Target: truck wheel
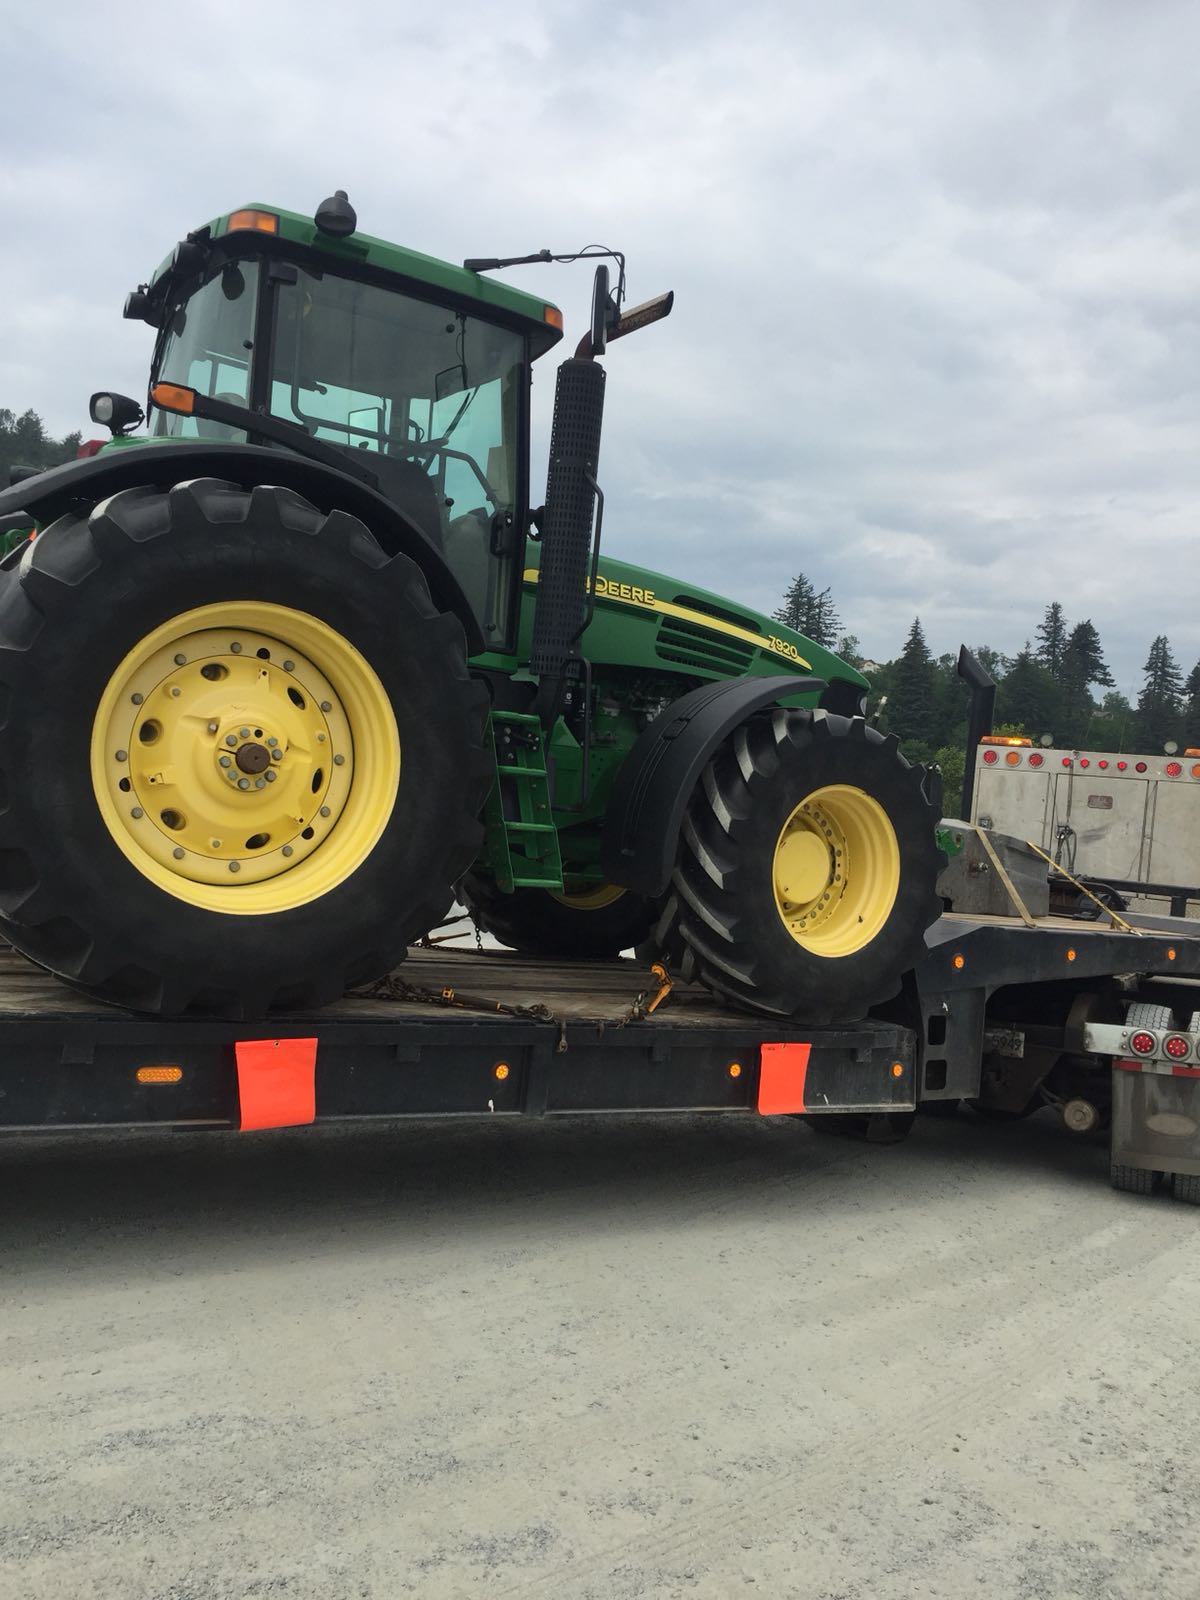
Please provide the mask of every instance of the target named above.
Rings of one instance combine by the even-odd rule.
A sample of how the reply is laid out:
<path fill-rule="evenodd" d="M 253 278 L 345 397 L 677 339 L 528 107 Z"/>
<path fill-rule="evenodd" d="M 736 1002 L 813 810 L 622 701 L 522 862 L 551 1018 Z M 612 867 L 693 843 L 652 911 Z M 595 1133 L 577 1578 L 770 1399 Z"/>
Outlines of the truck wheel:
<path fill-rule="evenodd" d="M 656 919 L 653 903 L 630 891 L 606 884 L 572 893 L 527 888 L 505 893 L 490 879 L 472 872 L 460 887 L 460 895 L 478 926 L 509 948 L 540 957 L 574 959 L 609 959 L 644 941 Z"/>
<path fill-rule="evenodd" d="M 782 709 L 752 717 L 728 738 L 703 773 L 685 817 L 673 882 L 676 911 L 673 928 L 659 927 L 668 958 L 682 946 L 702 983 L 744 1008 L 819 1022 L 854 1019 L 898 992 L 903 974 L 922 953 L 924 932 L 943 909 L 934 887 L 944 859 L 935 842 L 936 812 L 925 796 L 922 771 L 900 755 L 894 735 L 885 738 L 858 718 Z"/>
<path fill-rule="evenodd" d="M 1117 1163 L 1110 1163 L 1110 1182 L 1114 1189 L 1123 1192 L 1141 1195 L 1150 1195 L 1157 1189 L 1162 1175 L 1158 1172 Z"/>
<path fill-rule="evenodd" d="M 1175 1173 L 1172 1180 L 1172 1191 L 1174 1199 L 1192 1205 L 1200 1205 L 1200 1177 L 1195 1175 Z"/>
<path fill-rule="evenodd" d="M 41 533 L 14 572 L 0 574 L 0 911 L 13 944 L 75 985 L 138 1010 L 171 1014 L 193 1009 L 249 1018 L 275 1007 L 320 1004 L 401 961 L 408 943 L 438 921 L 483 835 L 479 816 L 491 774 L 483 740 L 486 693 L 469 679 L 460 622 L 435 610 L 419 568 L 405 556 L 387 557 L 360 522 L 342 513 L 323 514 L 290 490 L 198 480 L 169 489 L 124 489 L 85 515 L 67 515 Z"/>

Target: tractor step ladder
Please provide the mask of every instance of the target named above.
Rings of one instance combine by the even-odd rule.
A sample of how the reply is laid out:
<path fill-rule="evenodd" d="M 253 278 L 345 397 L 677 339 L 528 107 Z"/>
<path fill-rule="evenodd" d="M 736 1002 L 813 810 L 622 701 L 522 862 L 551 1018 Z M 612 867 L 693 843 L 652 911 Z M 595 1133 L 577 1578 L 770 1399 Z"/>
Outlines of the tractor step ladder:
<path fill-rule="evenodd" d="M 531 887 L 562 891 L 563 884 L 561 859 L 557 831 L 551 819 L 550 789 L 541 722 L 535 715 L 493 709 L 489 729 L 498 775 L 485 807 L 488 860 L 500 888 L 506 892 Z"/>

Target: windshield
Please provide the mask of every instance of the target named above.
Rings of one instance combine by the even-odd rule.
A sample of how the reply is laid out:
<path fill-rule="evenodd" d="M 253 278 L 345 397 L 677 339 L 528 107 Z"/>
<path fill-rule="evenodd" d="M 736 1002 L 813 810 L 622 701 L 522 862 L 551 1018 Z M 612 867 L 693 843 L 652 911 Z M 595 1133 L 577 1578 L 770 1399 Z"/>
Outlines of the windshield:
<path fill-rule="evenodd" d="M 248 406 L 259 266 L 253 261 L 228 264 L 173 311 L 165 327 L 155 372 L 155 380 L 183 384 L 206 396 Z M 245 441 L 245 432 L 210 421 L 154 409 L 152 433 L 160 437 L 201 438 Z"/>
<path fill-rule="evenodd" d="M 510 545 L 508 534 L 517 513 L 521 391 L 526 355 L 524 335 L 375 285 L 299 271 L 295 284 L 279 284 L 272 366 L 271 411 L 280 418 L 304 424 L 315 437 L 369 454 L 383 491 L 442 547 L 489 639 L 497 641 L 505 635 L 514 583 L 513 562 L 495 555 Z"/>

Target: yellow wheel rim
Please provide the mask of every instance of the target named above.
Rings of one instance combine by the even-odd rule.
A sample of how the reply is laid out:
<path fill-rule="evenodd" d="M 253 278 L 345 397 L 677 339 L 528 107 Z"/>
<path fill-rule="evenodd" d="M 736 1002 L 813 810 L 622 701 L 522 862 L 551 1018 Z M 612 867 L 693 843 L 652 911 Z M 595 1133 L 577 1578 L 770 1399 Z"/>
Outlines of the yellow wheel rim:
<path fill-rule="evenodd" d="M 400 774 L 400 740 L 390 700 L 372 666 L 345 638 L 315 616 L 262 602 L 228 602 L 188 610 L 148 634 L 124 658 L 103 690 L 93 725 L 91 771 L 96 802 L 115 842 L 136 869 L 159 888 L 195 906 L 222 913 L 266 914 L 289 910 L 328 893 L 360 867 L 378 841 L 393 810 Z"/>
<path fill-rule="evenodd" d="M 881 803 L 860 789 L 849 785 L 831 785 L 812 792 L 789 816 L 776 842 L 772 876 L 777 911 L 791 936 L 802 947 L 825 958 L 845 957 L 863 949 L 880 933 L 893 908 L 900 883 L 900 853 L 894 829 Z"/>
<path fill-rule="evenodd" d="M 575 910 L 592 911 L 603 909 L 621 899 L 627 891 L 621 886 L 602 884 L 575 893 L 550 891 L 552 898 L 565 906 Z"/>

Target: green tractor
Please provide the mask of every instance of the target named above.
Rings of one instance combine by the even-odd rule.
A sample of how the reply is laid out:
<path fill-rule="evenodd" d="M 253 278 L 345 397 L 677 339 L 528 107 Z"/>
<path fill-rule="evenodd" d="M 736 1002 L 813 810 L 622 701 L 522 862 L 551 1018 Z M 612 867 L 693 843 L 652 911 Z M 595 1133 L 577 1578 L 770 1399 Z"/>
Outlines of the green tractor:
<path fill-rule="evenodd" d="M 853 1017 L 894 994 L 938 911 L 936 813 L 925 775 L 862 718 L 865 679 L 825 650 L 747 608 L 682 581 L 602 557 L 599 457 L 606 345 L 669 312 L 671 296 L 623 310 L 624 262 L 612 293 L 606 264 L 597 267 L 591 328 L 558 373 L 545 505 L 531 508 L 529 433 L 531 370 L 563 336 L 559 310 L 486 274 L 510 261 L 447 263 L 366 236 L 342 190 L 309 217 L 255 204 L 190 232 L 125 308 L 156 331 L 145 436 L 139 403 L 110 392 L 92 396 L 92 416 L 113 434 L 103 449 L 0 492 L 0 527 L 28 529 L 0 563 L 0 928 L 16 948 L 90 994 L 149 1013 L 249 1016 L 325 1003 L 393 968 L 459 897 L 502 943 L 540 956 L 602 958 L 641 945 L 738 1006 L 816 1021 Z"/>

